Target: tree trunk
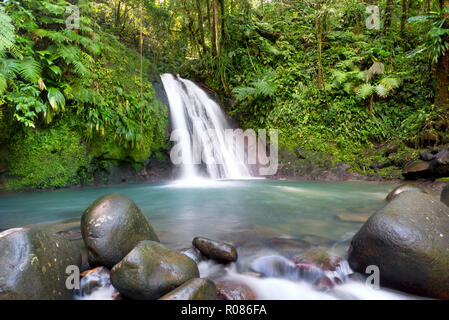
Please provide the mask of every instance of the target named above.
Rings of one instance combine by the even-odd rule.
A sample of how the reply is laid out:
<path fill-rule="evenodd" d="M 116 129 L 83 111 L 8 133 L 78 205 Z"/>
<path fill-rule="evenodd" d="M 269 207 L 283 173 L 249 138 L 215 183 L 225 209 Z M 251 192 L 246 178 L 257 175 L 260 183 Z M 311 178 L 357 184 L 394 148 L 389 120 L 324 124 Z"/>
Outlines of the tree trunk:
<path fill-rule="evenodd" d="M 434 103 L 436 107 L 449 111 L 449 55 L 449 49 L 444 54 L 438 58 L 436 69 L 435 88 L 435 96 Z M 440 2 L 441 9 L 449 8 L 449 0 L 444 0 Z M 443 27 L 445 28 L 449 28 L 449 13 L 445 12 L 443 17 L 447 19 Z"/>
<path fill-rule="evenodd" d="M 203 19 L 201 8 L 201 0 L 196 0 L 197 11 L 198 21 L 199 31 L 200 41 L 201 47 L 202 45 L 203 55 L 206 51 L 205 38 L 204 34 Z"/>
<path fill-rule="evenodd" d="M 405 28 L 406 22 L 408 15 L 408 9 L 409 5 L 408 4 L 408 0 L 402 0 L 402 7 L 401 22 L 400 33 L 403 45 L 403 48 L 405 48 L 406 42 Z"/>
<path fill-rule="evenodd" d="M 369 108 L 369 112 L 370 118 L 373 114 L 373 108 L 374 96 L 374 92 L 371 96 L 370 101 Z"/>
<path fill-rule="evenodd" d="M 225 5 L 224 0 L 219 0 L 220 2 L 221 20 L 221 39 L 224 39 L 225 35 Z"/>
<path fill-rule="evenodd" d="M 387 0 L 386 5 L 385 16 L 384 29 L 384 33 L 387 33 L 389 28 L 391 27 L 391 23 L 393 11 L 393 0 Z"/>
<path fill-rule="evenodd" d="M 214 33 L 213 31 L 214 36 L 214 40 L 216 52 L 217 57 L 218 56 L 220 56 L 220 44 L 219 25 L 219 19 L 218 4 L 218 0 L 212 0 L 213 2 L 213 17 Z"/>

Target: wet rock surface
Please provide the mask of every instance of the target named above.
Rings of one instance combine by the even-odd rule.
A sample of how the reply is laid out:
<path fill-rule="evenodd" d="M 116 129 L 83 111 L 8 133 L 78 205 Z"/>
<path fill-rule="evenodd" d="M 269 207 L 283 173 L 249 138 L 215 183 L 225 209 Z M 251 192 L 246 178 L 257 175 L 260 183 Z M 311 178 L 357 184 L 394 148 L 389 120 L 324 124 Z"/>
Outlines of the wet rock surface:
<path fill-rule="evenodd" d="M 414 192 L 418 192 L 427 193 L 427 191 L 422 188 L 421 187 L 409 184 L 403 184 L 396 187 L 386 196 L 385 200 L 388 202 L 389 202 L 403 192 L 414 191 Z"/>
<path fill-rule="evenodd" d="M 246 285 L 240 282 L 235 281 L 231 280 L 220 280 L 216 279 L 218 280 L 214 280 L 217 290 L 217 300 L 256 300 L 256 294 Z"/>
<path fill-rule="evenodd" d="M 349 263 L 352 269 L 361 273 L 365 271 L 367 266 L 374 265 L 379 267 L 381 285 L 389 287 L 413 294 L 438 298 L 449 299 L 449 208 L 436 198 L 422 192 L 405 192 L 400 194 L 388 204 L 372 216 L 362 227 L 357 234 L 353 237 L 349 251 Z"/>
<path fill-rule="evenodd" d="M 122 259 L 127 253 L 131 251 L 138 242 L 145 240 L 159 241 L 157 236 L 152 227 L 137 205 L 130 199 L 124 195 L 116 194 L 107 194 L 97 199 L 84 211 L 81 221 L 81 232 L 88 251 L 89 263 L 92 266 L 102 265 L 111 268 Z"/>
<path fill-rule="evenodd" d="M 201 261 L 205 260 L 205 258 L 197 248 L 193 247 L 189 248 L 185 248 L 178 250 L 178 252 L 185 255 L 196 262 L 197 263 L 199 263 Z"/>
<path fill-rule="evenodd" d="M 440 196 L 440 201 L 449 206 L 449 182 L 443 189 Z"/>
<path fill-rule="evenodd" d="M 182 254 L 167 248 L 163 245 L 157 242 L 151 241 L 142 241 L 126 255 L 124 259 L 114 266 L 111 271 L 111 281 L 113 285 L 123 296 L 135 299 L 157 299 L 178 287 L 187 281 L 191 279 L 200 277 L 197 265 L 193 260 Z"/>
<path fill-rule="evenodd" d="M 215 285 L 211 280 L 198 278 L 194 278 L 186 282 L 174 290 L 161 297 L 160 300 L 216 300 L 217 296 L 217 289 Z"/>
<path fill-rule="evenodd" d="M 81 264 L 81 255 L 78 249 L 69 241 L 63 238 L 41 230 L 24 228 L 17 228 L 15 229 L 8 229 L 0 234 L 0 300 L 5 299 L 29 299 L 34 300 L 38 299 L 47 300 L 71 299 L 73 290 L 66 288 L 66 268 L 71 265 L 79 267 Z"/>
<path fill-rule="evenodd" d="M 195 237 L 192 242 L 193 246 L 197 248 L 202 254 L 209 258 L 220 261 L 227 262 L 233 262 L 237 260 L 238 256 L 236 248 L 232 244 L 225 242 L 206 238 L 202 237 Z"/>
<path fill-rule="evenodd" d="M 370 216 L 370 214 L 358 214 L 347 213 L 343 214 L 337 214 L 336 216 L 340 221 L 349 222 L 358 222 L 356 223 L 362 222 L 366 222 Z"/>

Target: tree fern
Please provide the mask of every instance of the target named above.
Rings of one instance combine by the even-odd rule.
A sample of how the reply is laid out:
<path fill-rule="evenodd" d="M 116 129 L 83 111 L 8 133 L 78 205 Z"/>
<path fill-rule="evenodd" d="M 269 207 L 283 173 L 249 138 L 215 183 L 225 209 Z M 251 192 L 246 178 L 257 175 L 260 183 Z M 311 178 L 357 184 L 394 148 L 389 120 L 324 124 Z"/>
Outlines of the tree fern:
<path fill-rule="evenodd" d="M 370 96 L 371 96 L 374 91 L 374 87 L 369 83 L 364 83 L 356 89 L 356 93 L 359 98 L 364 99 Z"/>

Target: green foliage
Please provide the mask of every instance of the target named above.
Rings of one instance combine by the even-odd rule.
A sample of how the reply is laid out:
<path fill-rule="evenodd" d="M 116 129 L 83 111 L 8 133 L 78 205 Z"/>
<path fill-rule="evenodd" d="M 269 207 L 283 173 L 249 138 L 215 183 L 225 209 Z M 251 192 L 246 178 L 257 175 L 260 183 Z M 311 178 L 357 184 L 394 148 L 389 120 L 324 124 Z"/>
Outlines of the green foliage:
<path fill-rule="evenodd" d="M 12 153 L 9 159 L 9 173 L 11 177 L 6 186 L 7 189 L 41 188 L 60 187 L 88 182 L 90 181 L 81 181 L 79 177 L 79 172 L 89 170 L 91 160 L 86 148 L 82 143 L 82 136 L 80 131 L 63 124 L 57 124 L 51 129 L 41 131 L 28 129 L 19 135 L 15 136 L 11 144 Z"/>

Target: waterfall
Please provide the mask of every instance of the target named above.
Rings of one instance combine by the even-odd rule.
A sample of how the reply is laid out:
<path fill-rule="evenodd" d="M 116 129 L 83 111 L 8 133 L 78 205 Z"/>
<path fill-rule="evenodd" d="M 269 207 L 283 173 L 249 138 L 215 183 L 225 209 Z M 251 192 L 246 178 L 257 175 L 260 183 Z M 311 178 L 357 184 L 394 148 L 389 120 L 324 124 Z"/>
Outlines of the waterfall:
<path fill-rule="evenodd" d="M 226 142 L 225 130 L 231 128 L 225 118 L 225 114 L 217 103 L 203 90 L 192 81 L 170 74 L 162 74 L 161 78 L 169 103 L 172 126 L 172 130 L 178 134 L 178 142 L 182 161 L 181 166 L 181 179 L 188 180 L 198 179 L 204 176 L 200 170 L 201 164 L 205 164 L 207 176 L 212 179 L 243 179 L 252 176 L 244 162 L 244 155 L 238 155 L 233 146 Z"/>

